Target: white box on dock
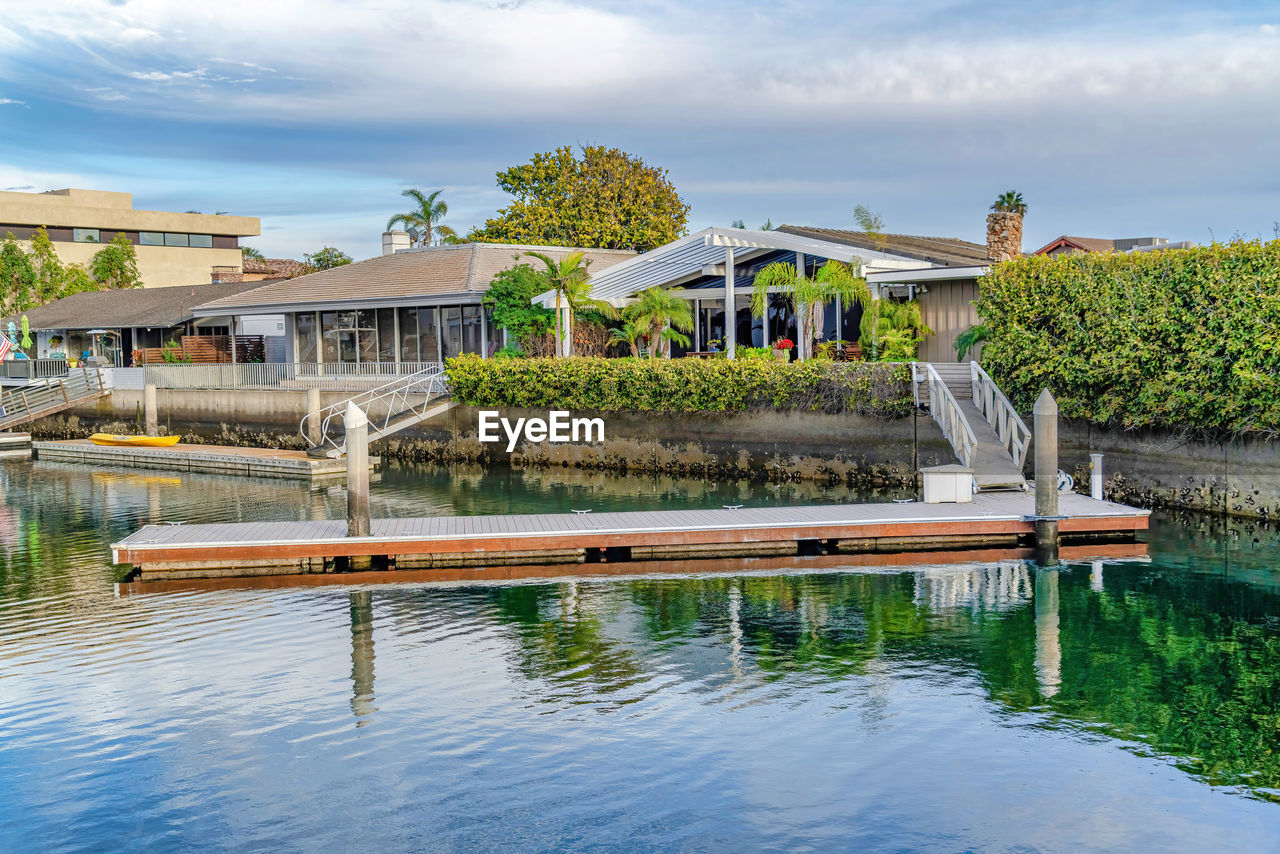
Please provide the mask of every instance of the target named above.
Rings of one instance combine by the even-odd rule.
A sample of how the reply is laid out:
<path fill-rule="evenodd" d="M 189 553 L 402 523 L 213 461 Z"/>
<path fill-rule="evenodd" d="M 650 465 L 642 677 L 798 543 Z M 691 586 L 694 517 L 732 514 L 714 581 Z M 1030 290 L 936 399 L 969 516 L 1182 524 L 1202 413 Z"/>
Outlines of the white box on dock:
<path fill-rule="evenodd" d="M 949 503 L 972 503 L 973 493 L 973 470 L 962 465 L 952 464 L 921 469 L 923 484 L 923 499 L 926 504 Z"/>

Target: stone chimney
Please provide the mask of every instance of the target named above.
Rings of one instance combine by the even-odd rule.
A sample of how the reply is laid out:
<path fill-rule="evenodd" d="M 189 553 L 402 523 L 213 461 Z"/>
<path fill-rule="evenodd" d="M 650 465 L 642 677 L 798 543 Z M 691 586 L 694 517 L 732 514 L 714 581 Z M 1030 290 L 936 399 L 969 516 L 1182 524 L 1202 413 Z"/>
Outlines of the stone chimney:
<path fill-rule="evenodd" d="M 409 232 L 396 230 L 382 233 L 382 255 L 390 255 L 395 253 L 396 251 L 411 248 L 411 242 Z"/>
<path fill-rule="evenodd" d="M 1023 219 L 1022 214 L 1010 212 L 991 212 L 987 218 L 987 232 L 986 239 L 988 256 L 994 263 L 1022 256 L 1022 241 Z"/>

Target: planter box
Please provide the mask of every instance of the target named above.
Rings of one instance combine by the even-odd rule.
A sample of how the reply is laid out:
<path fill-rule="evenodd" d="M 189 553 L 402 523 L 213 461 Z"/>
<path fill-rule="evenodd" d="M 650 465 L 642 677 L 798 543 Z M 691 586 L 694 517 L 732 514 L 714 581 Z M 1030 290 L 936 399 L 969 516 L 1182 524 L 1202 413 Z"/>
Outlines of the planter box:
<path fill-rule="evenodd" d="M 973 499 L 973 470 L 961 465 L 945 465 L 921 469 L 923 483 L 923 499 L 925 504 L 948 503 L 970 503 Z"/>

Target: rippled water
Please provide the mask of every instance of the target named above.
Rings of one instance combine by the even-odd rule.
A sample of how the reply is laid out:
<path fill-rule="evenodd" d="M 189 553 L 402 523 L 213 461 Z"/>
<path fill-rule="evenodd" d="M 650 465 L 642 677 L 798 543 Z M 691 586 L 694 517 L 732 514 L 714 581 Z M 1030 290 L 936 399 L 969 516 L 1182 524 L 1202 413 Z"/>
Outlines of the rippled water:
<path fill-rule="evenodd" d="M 1277 850 L 1280 842 L 1280 539 L 1274 530 L 1202 517 L 1161 516 L 1151 535 L 1151 563 L 1101 562 L 1039 572 L 1021 563 L 812 572 L 798 558 L 794 572 L 527 584 L 240 589 L 115 597 L 106 544 L 148 521 L 340 517 L 345 493 L 284 483 L 13 462 L 0 468 L 5 484 L 0 530 L 0 851 L 55 850 L 1062 850 Z M 390 468 L 373 494 L 380 515 L 628 508 L 841 500 L 843 491 L 588 475 Z"/>

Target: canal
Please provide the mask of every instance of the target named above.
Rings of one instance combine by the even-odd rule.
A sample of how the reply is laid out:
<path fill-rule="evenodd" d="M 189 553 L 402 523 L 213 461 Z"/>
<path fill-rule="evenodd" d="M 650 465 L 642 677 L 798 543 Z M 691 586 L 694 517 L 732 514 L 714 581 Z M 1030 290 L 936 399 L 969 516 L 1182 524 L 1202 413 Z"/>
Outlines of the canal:
<path fill-rule="evenodd" d="M 281 482 L 12 461 L 0 466 L 0 851 L 217 851 L 1014 850 L 1276 850 L 1280 845 L 1280 531 L 1262 524 L 1165 513 L 1153 518 L 1148 560 L 1087 562 L 1047 572 L 1013 560 L 966 565 L 807 571 L 799 558 L 793 571 L 521 583 L 206 590 L 116 597 L 107 544 L 146 523 L 338 518 L 345 512 L 345 491 Z M 446 469 L 391 464 L 372 489 L 375 516 L 593 511 L 839 501 L 859 496 L 811 484 L 768 485 L 541 471 Z"/>

